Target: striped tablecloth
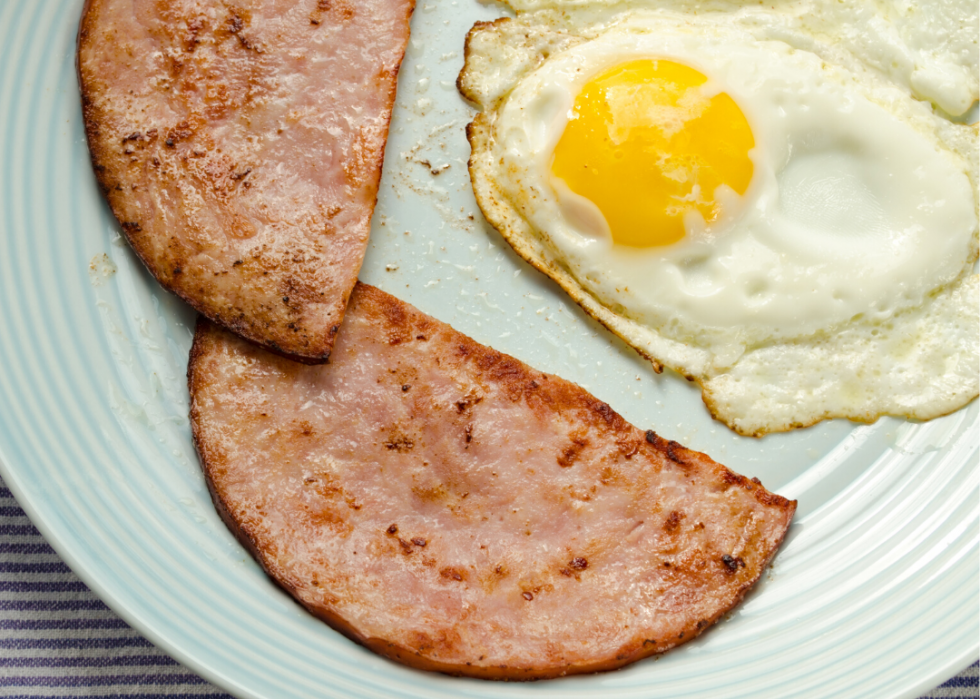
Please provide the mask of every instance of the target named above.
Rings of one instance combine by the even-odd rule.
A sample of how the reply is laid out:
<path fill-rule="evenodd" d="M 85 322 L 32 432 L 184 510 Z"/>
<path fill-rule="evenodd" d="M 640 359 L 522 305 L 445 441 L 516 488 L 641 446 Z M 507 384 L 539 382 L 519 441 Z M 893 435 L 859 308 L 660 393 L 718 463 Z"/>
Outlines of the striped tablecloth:
<path fill-rule="evenodd" d="M 231 698 L 166 655 L 120 619 L 77 578 L 40 535 L 0 479 L 0 698 L 66 697 L 164 699 Z M 980 697 L 978 686 L 978 667 L 977 662 L 927 695 L 930 699 Z"/>

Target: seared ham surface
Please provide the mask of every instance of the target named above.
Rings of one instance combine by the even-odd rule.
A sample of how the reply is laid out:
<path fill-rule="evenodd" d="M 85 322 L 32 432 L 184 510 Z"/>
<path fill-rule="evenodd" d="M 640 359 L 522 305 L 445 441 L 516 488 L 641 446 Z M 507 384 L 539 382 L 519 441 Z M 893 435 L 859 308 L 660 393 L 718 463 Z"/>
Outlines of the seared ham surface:
<path fill-rule="evenodd" d="M 88 0 L 79 29 L 78 67 L 88 141 L 97 178 L 129 242 L 159 282 L 214 321 L 275 352 L 313 363 L 327 360 L 364 255 L 377 192 L 398 70 L 408 37 L 412 0 Z"/>
<path fill-rule="evenodd" d="M 605 404 L 577 386 L 483 346 L 376 288 L 357 284 L 329 365 L 307 367 L 265 352 L 202 319 L 197 329 L 189 371 L 192 426 L 213 498 L 224 520 L 270 575 L 310 611 L 350 637 L 381 654 L 418 668 L 494 679 L 532 679 L 612 669 L 693 639 L 733 607 L 758 579 L 783 539 L 797 505 L 698 453 L 632 426 Z"/>

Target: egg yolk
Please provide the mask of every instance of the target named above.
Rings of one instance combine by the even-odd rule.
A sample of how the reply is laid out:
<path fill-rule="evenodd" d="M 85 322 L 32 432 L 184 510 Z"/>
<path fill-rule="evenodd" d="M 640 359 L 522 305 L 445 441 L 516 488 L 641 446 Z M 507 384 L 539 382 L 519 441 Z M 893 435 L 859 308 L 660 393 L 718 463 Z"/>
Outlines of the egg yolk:
<path fill-rule="evenodd" d="M 718 186 L 726 185 L 740 195 L 745 194 L 754 170 L 748 153 L 754 146 L 754 137 L 743 113 L 729 95 L 720 93 L 707 97 L 700 88 L 708 79 L 694 68 L 666 60 L 638 60 L 621 64 L 589 81 L 581 91 L 554 154 L 552 173 L 563 180 L 572 191 L 592 201 L 604 215 L 615 243 L 638 247 L 669 245 L 685 236 L 684 215 L 697 210 L 708 225 L 719 217 L 723 208 L 715 196 Z"/>

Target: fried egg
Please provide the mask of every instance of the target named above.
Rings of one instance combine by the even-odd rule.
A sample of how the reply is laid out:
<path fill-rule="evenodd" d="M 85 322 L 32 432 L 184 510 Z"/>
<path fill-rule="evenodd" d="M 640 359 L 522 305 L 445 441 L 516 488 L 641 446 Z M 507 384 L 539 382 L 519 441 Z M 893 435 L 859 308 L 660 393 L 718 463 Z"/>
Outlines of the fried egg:
<path fill-rule="evenodd" d="M 483 109 L 469 129 L 473 188 L 485 216 L 526 259 L 560 283 L 586 310 L 648 358 L 700 383 L 711 413 L 742 434 L 756 435 L 807 425 L 830 416 L 869 421 L 884 413 L 925 419 L 950 412 L 977 396 L 978 384 L 977 249 L 977 129 L 950 122 L 877 72 L 834 64 L 778 31 L 768 36 L 756 18 L 747 25 L 721 14 L 701 18 L 666 12 L 612 13 L 605 21 L 567 11 L 528 13 L 471 31 L 459 88 Z"/>

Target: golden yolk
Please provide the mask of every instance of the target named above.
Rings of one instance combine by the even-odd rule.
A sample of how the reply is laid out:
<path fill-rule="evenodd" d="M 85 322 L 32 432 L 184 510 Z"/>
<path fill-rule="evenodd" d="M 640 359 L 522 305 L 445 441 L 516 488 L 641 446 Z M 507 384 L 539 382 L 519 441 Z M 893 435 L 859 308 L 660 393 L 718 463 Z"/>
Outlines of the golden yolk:
<path fill-rule="evenodd" d="M 745 194 L 754 170 L 747 153 L 754 147 L 753 135 L 743 113 L 727 93 L 706 97 L 700 88 L 708 79 L 694 68 L 664 60 L 639 60 L 621 64 L 589 81 L 575 100 L 574 111 L 555 150 L 552 171 L 574 192 L 592 201 L 604 215 L 615 243 L 640 247 L 672 244 L 685 236 L 684 213 L 697 210 L 708 224 L 720 217 L 721 207 L 714 194 L 720 185 L 726 185 L 740 195 Z"/>

